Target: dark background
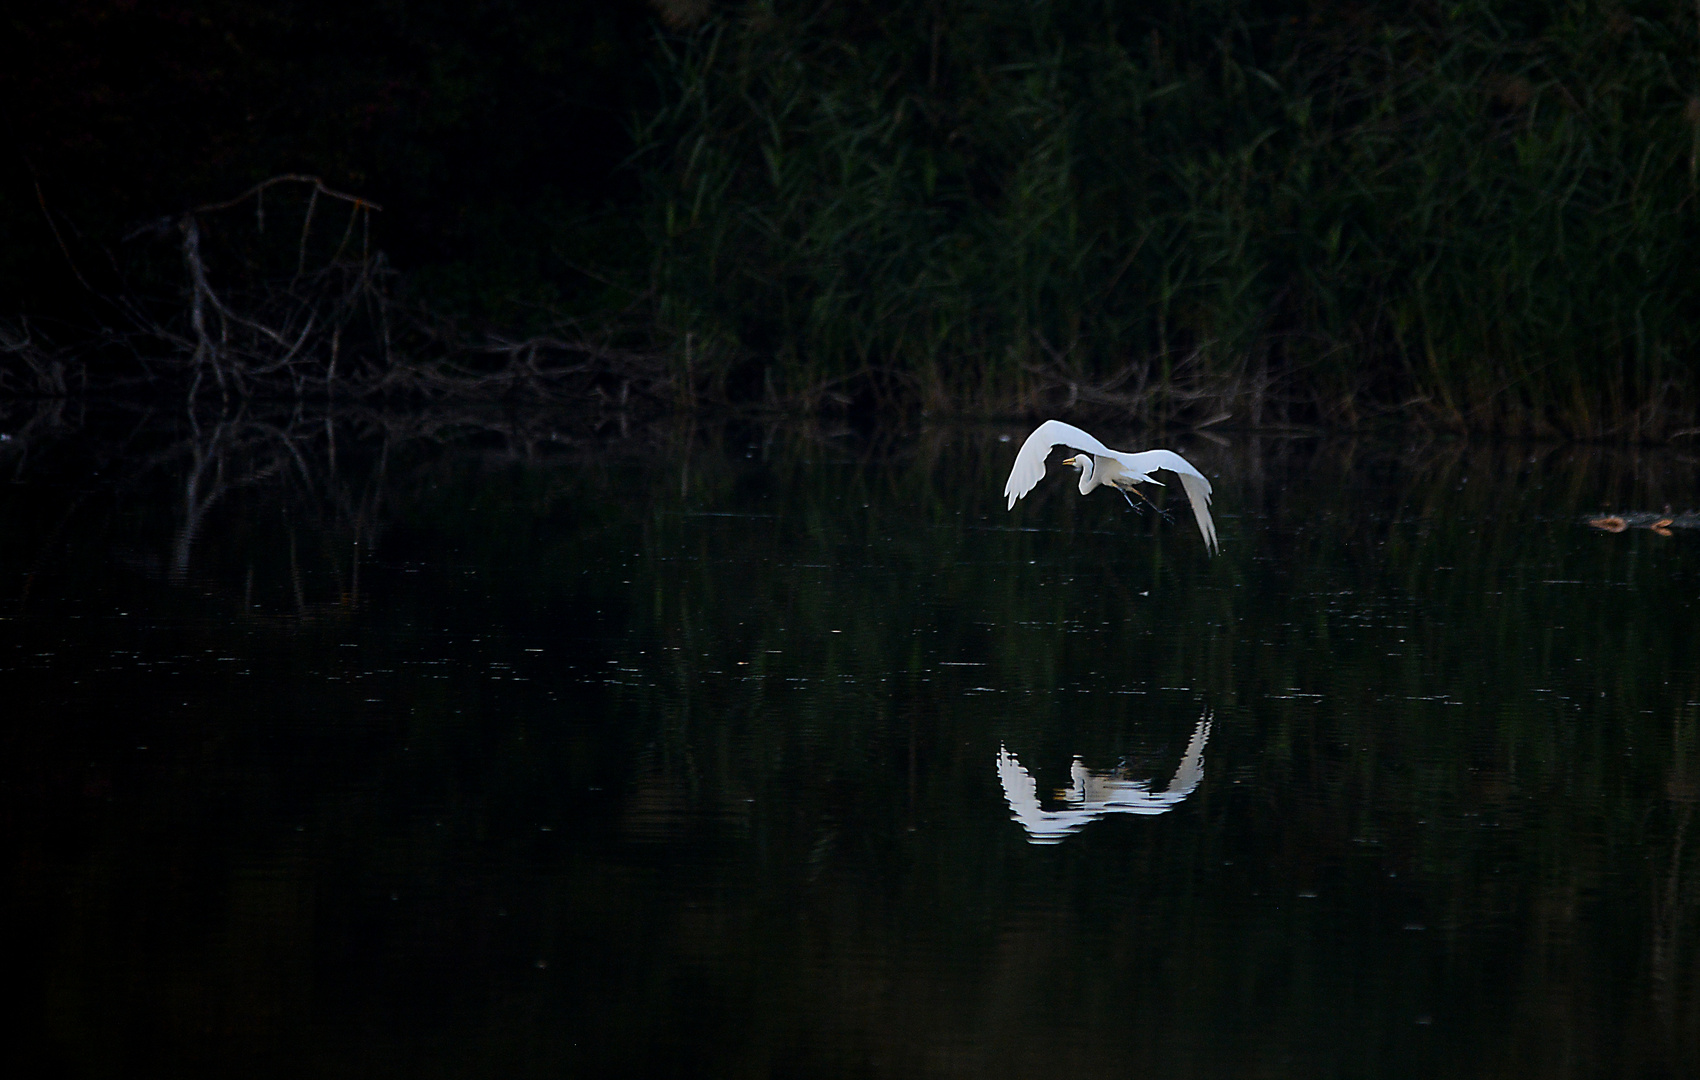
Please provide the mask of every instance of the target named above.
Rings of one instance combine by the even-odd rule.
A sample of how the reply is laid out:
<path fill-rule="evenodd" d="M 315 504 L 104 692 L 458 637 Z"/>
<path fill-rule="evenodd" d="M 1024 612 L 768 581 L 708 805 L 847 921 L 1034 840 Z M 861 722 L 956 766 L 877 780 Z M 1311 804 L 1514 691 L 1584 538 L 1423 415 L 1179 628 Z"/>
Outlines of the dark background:
<path fill-rule="evenodd" d="M 127 377 L 162 354 L 184 384 L 211 340 L 187 330 L 186 211 L 231 199 L 267 177 L 300 172 L 380 206 L 370 239 L 386 261 L 353 268 L 387 323 L 310 296 L 278 315 L 275 274 L 333 261 L 350 207 L 338 202 L 315 222 L 311 258 L 295 257 L 307 188 L 268 193 L 264 237 L 254 203 L 198 216 L 220 294 L 251 299 L 258 322 L 322 327 L 289 356 L 291 379 L 220 392 L 300 393 L 350 369 L 337 350 L 365 348 L 364 388 L 394 386 L 394 364 L 429 365 L 507 334 L 595 344 L 601 393 L 812 412 L 1101 415 L 1145 424 L 1360 427 L 1415 421 L 1456 431 L 1638 442 L 1693 438 L 1700 409 L 1700 259 L 1700 27 L 1688 2 L 1222 0 L 1160 4 L 1007 0 L 674 0 L 164 4 L 87 0 L 22 9 L 1 23 L 0 365 L 32 365 L 27 379 L 0 368 L 0 392 L 48 393 Z M 242 377 L 273 362 L 253 349 L 219 369 Z M 62 360 L 79 333 L 111 347 Z"/>
<path fill-rule="evenodd" d="M 582 221 L 633 195 L 633 179 L 618 168 L 630 152 L 632 118 L 655 94 L 653 12 L 638 0 L 338 3 L 329 1 L 172 3 L 75 0 L 17 7 L 5 18 L 0 83 L 9 146 L 0 173 L 0 309 L 69 316 L 87 304 L 46 220 L 51 217 L 79 270 L 99 289 L 108 286 L 109 252 L 124 263 L 126 233 L 153 218 L 229 198 L 275 173 L 303 172 L 379 204 L 383 246 L 438 303 L 469 307 L 484 299 L 551 301 L 575 278 L 568 264 L 590 244 Z"/>

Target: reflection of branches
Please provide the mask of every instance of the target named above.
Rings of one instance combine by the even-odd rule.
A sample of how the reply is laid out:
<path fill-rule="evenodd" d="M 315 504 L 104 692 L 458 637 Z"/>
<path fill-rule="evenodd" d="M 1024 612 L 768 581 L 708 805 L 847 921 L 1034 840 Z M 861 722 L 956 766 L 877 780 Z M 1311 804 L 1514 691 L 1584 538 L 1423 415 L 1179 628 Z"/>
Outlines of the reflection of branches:
<path fill-rule="evenodd" d="M 143 408 L 140 416 L 90 421 L 88 404 L 72 398 L 0 403 L 0 473 L 16 481 L 53 471 L 60 456 L 73 454 L 79 475 L 93 468 L 125 489 L 156 489 L 163 480 L 170 493 L 155 503 L 174 508 L 162 559 L 138 552 L 138 564 L 232 601 L 251 614 L 252 580 L 222 578 L 213 560 L 230 501 L 241 491 L 257 492 L 281 508 L 286 518 L 288 580 L 284 589 L 297 619 L 347 612 L 359 601 L 359 553 L 377 547 L 393 497 L 392 455 L 452 445 L 507 460 L 652 456 L 655 444 L 674 444 L 683 436 L 668 418 L 653 414 L 647 420 L 618 413 L 513 408 L 499 402 L 438 403 L 427 409 L 391 410 L 353 402 L 326 407 L 248 402 L 171 414 Z M 316 537 L 335 583 L 331 596 L 313 597 L 309 536 Z M 88 510 L 104 502 L 77 497 L 49 536 L 88 531 Z M 25 590 L 41 570 L 64 557 L 63 545 L 47 543 L 24 577 Z"/>
<path fill-rule="evenodd" d="M 173 545 L 172 575 L 179 580 L 187 575 L 192 547 L 208 513 L 223 496 L 234 488 L 260 483 L 280 471 L 280 463 L 275 460 L 257 467 L 227 471 L 227 462 L 244 448 L 238 445 L 242 437 L 235 421 L 220 421 L 205 437 L 198 429 L 187 447 L 193 462 L 184 483 L 183 517 Z"/>
<path fill-rule="evenodd" d="M 330 418 L 295 413 L 281 418 L 254 414 L 239 408 L 205 424 L 191 414 L 188 435 L 144 461 L 131 482 L 164 468 L 181 468 L 179 516 L 172 540 L 168 573 L 174 581 L 193 578 L 194 553 L 218 504 L 241 488 L 283 486 L 286 500 L 310 510 L 327 537 L 341 533 L 355 550 L 375 543 L 380 517 L 378 511 L 387 465 L 387 446 L 370 475 L 358 480 L 339 468 L 335 451 L 335 425 Z M 346 610 L 358 602 L 358 558 L 349 558 L 345 575 L 339 558 L 331 561 L 339 579 L 336 601 L 308 603 L 302 581 L 293 528 L 289 529 L 291 590 L 299 619 L 330 610 Z M 244 588 L 243 611 L 251 608 L 252 573 Z"/>

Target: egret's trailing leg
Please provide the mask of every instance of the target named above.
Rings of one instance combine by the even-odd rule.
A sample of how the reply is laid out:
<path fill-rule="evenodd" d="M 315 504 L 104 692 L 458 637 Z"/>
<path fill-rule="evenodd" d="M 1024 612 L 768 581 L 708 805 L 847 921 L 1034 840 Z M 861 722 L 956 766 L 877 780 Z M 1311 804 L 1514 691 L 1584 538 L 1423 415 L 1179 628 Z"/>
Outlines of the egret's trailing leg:
<path fill-rule="evenodd" d="M 1143 491 L 1137 487 L 1129 488 L 1124 488 L 1117 484 L 1116 489 L 1122 492 L 1125 499 L 1129 490 L 1140 495 L 1142 500 L 1159 514 L 1162 519 L 1172 523 L 1173 519 L 1171 514 L 1165 509 L 1157 506 L 1149 497 L 1144 495 Z M 1128 503 L 1132 505 L 1131 498 Z"/>

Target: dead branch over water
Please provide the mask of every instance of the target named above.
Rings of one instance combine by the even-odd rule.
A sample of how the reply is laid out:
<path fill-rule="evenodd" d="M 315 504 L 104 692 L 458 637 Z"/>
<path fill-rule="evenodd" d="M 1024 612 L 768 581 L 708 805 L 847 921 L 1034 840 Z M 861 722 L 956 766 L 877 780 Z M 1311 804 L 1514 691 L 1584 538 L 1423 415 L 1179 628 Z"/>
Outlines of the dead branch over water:
<path fill-rule="evenodd" d="M 132 258 L 160 263 L 168 245 L 175 248 L 175 273 L 158 273 L 166 283 L 159 296 L 129 285 L 116 257 L 111 260 L 121 286 L 115 293 L 91 290 L 108 316 L 96 332 L 64 344 L 24 319 L 0 326 L 0 393 L 60 397 L 93 389 L 123 389 L 163 383 L 182 386 L 191 403 L 212 392 L 223 403 L 250 398 L 371 397 L 477 401 L 521 395 L 533 402 L 625 407 L 672 400 L 663 363 L 649 353 L 618 347 L 610 340 L 546 334 L 513 339 L 493 335 L 469 341 L 399 296 L 399 277 L 372 235 L 372 216 L 383 208 L 363 197 L 334 189 L 314 175 L 284 174 L 266 180 L 231 198 L 149 221 L 124 237 Z"/>

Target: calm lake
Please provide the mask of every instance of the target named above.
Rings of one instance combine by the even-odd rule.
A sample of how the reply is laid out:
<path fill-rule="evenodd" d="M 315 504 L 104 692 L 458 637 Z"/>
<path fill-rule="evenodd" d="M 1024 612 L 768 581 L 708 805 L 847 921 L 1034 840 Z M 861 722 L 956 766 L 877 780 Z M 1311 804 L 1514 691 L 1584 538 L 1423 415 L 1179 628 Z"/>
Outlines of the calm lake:
<path fill-rule="evenodd" d="M 1112 446 L 1177 448 L 1214 480 L 1221 555 L 1210 559 L 1176 489 L 1167 521 L 1103 490 L 1083 499 L 1061 465 L 1010 513 L 1002 483 L 1028 425 L 932 426 L 890 431 L 744 422 L 553 428 L 549 418 L 10 407 L 0 426 L 0 806 L 6 970 L 18 1032 L 0 1053 L 12 1076 L 1681 1077 L 1700 1070 L 1700 533 L 1590 529 L 1590 514 L 1694 508 L 1700 464 L 1692 453 L 1390 437 L 1371 441 L 1091 429 Z"/>

